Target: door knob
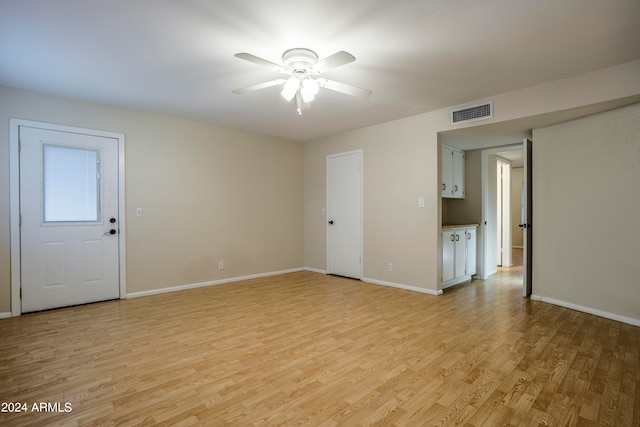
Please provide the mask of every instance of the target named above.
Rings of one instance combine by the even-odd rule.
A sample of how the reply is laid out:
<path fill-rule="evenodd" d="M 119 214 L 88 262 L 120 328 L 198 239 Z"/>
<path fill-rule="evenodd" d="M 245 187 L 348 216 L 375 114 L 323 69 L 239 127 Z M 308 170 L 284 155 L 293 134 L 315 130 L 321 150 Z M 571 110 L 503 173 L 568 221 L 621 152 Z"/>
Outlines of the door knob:
<path fill-rule="evenodd" d="M 116 222 L 116 219 L 115 218 L 111 218 L 109 222 L 112 224 Z"/>
<path fill-rule="evenodd" d="M 116 230 L 115 229 L 111 229 L 109 232 L 109 234 L 113 235 L 116 234 Z"/>
<path fill-rule="evenodd" d="M 333 219 L 332 221 L 331 219 L 328 223 L 328 224 L 333 225 L 334 223 Z"/>

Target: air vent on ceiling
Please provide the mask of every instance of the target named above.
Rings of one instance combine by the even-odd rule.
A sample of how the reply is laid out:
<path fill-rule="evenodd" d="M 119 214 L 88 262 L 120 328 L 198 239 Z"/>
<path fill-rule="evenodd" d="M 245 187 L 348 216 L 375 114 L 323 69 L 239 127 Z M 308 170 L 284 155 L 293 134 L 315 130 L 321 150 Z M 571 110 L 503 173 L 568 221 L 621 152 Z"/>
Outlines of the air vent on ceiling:
<path fill-rule="evenodd" d="M 489 101 L 478 104 L 469 105 L 451 110 L 451 123 L 454 124 L 464 122 L 493 118 L 493 101 Z"/>

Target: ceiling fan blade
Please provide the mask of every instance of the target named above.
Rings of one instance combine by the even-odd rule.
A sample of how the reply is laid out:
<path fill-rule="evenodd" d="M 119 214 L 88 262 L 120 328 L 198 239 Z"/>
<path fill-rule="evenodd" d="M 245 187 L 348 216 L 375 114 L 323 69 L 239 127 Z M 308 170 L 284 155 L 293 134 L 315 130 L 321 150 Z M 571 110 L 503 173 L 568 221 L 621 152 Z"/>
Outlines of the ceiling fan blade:
<path fill-rule="evenodd" d="M 322 73 L 326 71 L 349 63 L 355 61 L 355 57 L 347 52 L 341 51 L 336 53 L 318 61 L 311 67 L 312 71 L 318 73 Z"/>
<path fill-rule="evenodd" d="M 277 71 L 281 72 L 286 68 L 282 65 L 278 64 L 272 62 L 256 56 L 248 53 L 238 53 L 233 56 L 238 58 L 246 60 L 253 63 L 273 69 Z"/>
<path fill-rule="evenodd" d="M 284 79 L 277 79 L 271 81 L 265 82 L 238 89 L 231 91 L 235 94 L 242 94 L 255 91 L 266 88 L 283 84 L 287 81 Z"/>
<path fill-rule="evenodd" d="M 325 79 L 320 77 L 317 81 L 320 86 L 334 91 L 353 96 L 363 98 L 369 97 L 372 93 L 372 91 L 365 89 L 360 88 L 347 84 Z"/>

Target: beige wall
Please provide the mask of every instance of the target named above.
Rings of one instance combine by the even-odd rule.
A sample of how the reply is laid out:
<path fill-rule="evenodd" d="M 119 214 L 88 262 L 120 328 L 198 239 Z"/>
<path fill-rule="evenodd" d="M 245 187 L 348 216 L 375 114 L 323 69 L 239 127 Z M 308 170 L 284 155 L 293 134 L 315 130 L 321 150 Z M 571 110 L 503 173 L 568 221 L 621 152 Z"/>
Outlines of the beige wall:
<path fill-rule="evenodd" d="M 382 124 L 305 143 L 305 266 L 322 270 L 326 268 L 326 222 L 320 211 L 326 204 L 325 179 L 325 155 L 363 148 L 364 158 L 364 274 L 366 278 L 435 291 L 439 289 L 441 261 L 439 254 L 439 231 L 442 215 L 440 192 L 438 134 L 451 129 L 447 109 Z M 493 97 L 495 109 L 494 118 L 486 123 L 492 123 L 544 116 L 550 113 L 614 100 L 640 94 L 640 60 L 605 70 Z M 417 208 L 418 196 L 425 196 L 425 209 Z M 394 262 L 394 272 L 385 271 L 387 262 Z M 448 220 L 452 219 L 452 208 L 449 203 L 446 208 Z"/>
<path fill-rule="evenodd" d="M 305 144 L 305 255 L 307 267 L 322 270 L 326 269 L 326 218 L 320 214 L 326 203 L 326 155 L 363 148 L 363 223 L 364 232 L 363 271 L 364 277 L 384 281 L 392 281 L 409 286 L 426 287 L 426 277 L 435 277 L 436 273 L 425 259 L 425 255 L 438 256 L 429 242 L 436 238 L 437 227 L 429 229 L 428 225 L 438 223 L 438 211 L 432 208 L 418 208 L 418 198 L 422 196 L 431 201 L 438 198 L 437 185 L 428 185 L 436 176 L 438 166 L 437 157 L 437 134 L 432 134 L 433 143 L 426 145 L 427 135 L 421 135 L 421 123 L 414 119 L 407 119 L 364 129 Z M 387 272 L 387 263 L 393 263 L 394 272 Z M 397 125 L 401 126 L 402 132 L 398 133 Z"/>
<path fill-rule="evenodd" d="M 534 200 L 533 221 L 533 272 L 534 294 L 544 298 L 557 300 L 616 314 L 640 321 L 640 293 L 638 268 L 640 233 L 637 223 L 640 215 L 640 104 L 533 131 L 533 196 Z"/>
<path fill-rule="evenodd" d="M 11 117 L 123 133 L 126 139 L 127 293 L 304 267 L 303 226 L 303 144 L 180 119 L 54 97 L 0 86 L 0 239 L 0 313 L 10 311 L 9 173 L 8 124 Z M 143 218 L 134 217 L 136 206 L 145 209 Z M 217 270 L 217 260 L 225 260 L 225 270 Z"/>
<path fill-rule="evenodd" d="M 326 222 L 320 211 L 326 202 L 325 179 L 325 155 L 362 148 L 364 155 L 364 277 L 437 292 L 440 280 L 439 232 L 442 212 L 439 188 L 439 132 L 450 130 L 448 108 L 305 143 L 303 149 L 300 144 L 167 117 L 73 101 L 6 88 L 0 88 L 0 182 L 0 312 L 8 312 L 9 280 L 8 174 L 7 124 L 9 116 L 125 133 L 127 137 L 128 277 L 130 292 L 304 266 L 321 270 L 326 268 Z M 640 95 L 640 60 L 580 76 L 492 97 L 495 108 L 494 118 L 480 123 L 485 124 L 543 116 L 561 111 Z M 229 268 L 219 273 L 215 268 L 215 260 L 223 256 Z M 207 182 L 188 195 L 183 193 L 194 185 L 194 178 Z M 136 219 L 131 210 L 139 206 L 145 208 L 145 217 Z M 418 196 L 425 196 L 425 208 L 418 208 Z M 387 262 L 394 262 L 394 272 L 386 272 Z M 175 203 L 168 193 L 176 194 L 180 203 Z M 304 194 L 301 176 L 304 168 Z M 455 127 L 473 127 L 474 123 Z"/>

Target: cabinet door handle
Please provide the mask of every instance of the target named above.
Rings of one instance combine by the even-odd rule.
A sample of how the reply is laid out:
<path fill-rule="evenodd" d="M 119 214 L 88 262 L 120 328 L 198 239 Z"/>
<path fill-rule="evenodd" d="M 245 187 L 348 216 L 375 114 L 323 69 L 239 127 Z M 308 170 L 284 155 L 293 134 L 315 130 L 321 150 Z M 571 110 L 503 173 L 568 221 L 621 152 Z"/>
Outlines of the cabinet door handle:
<path fill-rule="evenodd" d="M 459 236 L 460 238 L 459 234 L 456 234 L 456 241 L 459 241 Z"/>
<path fill-rule="evenodd" d="M 469 239 L 471 239 L 471 234 L 470 233 L 466 233 L 467 235 L 467 239 L 471 240 Z"/>
<path fill-rule="evenodd" d="M 458 186 L 456 185 L 454 185 L 454 192 L 457 192 L 458 190 Z"/>
<path fill-rule="evenodd" d="M 446 185 L 444 182 L 442 185 L 442 189 L 443 191 L 446 190 Z"/>
<path fill-rule="evenodd" d="M 451 237 L 451 241 L 454 241 L 455 239 L 455 237 L 452 233 Z"/>

